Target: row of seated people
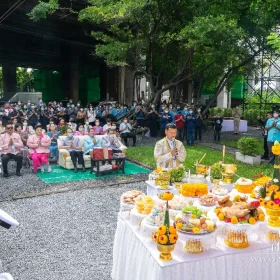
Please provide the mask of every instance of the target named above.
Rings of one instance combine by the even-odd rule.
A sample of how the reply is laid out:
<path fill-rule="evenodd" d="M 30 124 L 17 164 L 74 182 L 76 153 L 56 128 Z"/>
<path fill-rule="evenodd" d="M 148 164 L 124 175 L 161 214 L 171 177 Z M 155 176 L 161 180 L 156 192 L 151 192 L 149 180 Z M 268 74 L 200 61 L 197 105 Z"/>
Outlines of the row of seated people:
<path fill-rule="evenodd" d="M 39 123 L 35 128 L 35 134 L 28 135 L 22 132 L 22 124 L 15 124 L 15 131 L 11 122 L 6 124 L 5 130 L 6 132 L 0 135 L 0 151 L 3 168 L 4 178 L 9 176 L 7 167 L 9 160 L 15 160 L 17 164 L 16 171 L 16 176 L 21 176 L 21 171 L 23 160 L 32 159 L 33 165 L 33 171 L 37 172 L 39 167 L 43 173 L 45 171 L 51 172 L 51 167 L 49 164 L 49 158 L 54 157 L 58 158 L 59 154 L 59 149 L 66 149 L 69 153 L 74 166 L 74 172 L 78 172 L 77 163 L 81 165 L 84 173 L 86 170 L 83 155 L 85 154 L 89 154 L 91 150 L 98 147 L 109 148 L 113 150 L 113 153 L 117 153 L 121 152 L 120 148 L 121 144 L 120 140 L 116 135 L 116 130 L 110 128 L 107 135 L 103 136 L 101 140 L 96 138 L 92 127 L 89 132 L 84 141 L 84 146 L 81 145 L 78 137 L 74 136 L 73 130 L 69 127 L 66 132 L 67 135 L 61 141 L 61 145 L 58 147 L 58 139 L 59 135 L 56 131 L 55 125 L 50 125 L 50 130 L 46 134 Z"/>

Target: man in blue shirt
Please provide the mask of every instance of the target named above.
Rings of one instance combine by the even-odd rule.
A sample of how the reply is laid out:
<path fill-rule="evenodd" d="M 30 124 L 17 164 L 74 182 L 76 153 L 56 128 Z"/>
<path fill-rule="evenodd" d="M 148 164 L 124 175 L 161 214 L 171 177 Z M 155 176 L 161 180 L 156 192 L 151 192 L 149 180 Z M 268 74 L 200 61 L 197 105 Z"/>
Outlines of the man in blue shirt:
<path fill-rule="evenodd" d="M 172 122 L 172 117 L 170 113 L 169 114 L 169 110 L 170 109 L 166 108 L 165 107 L 164 112 L 161 113 L 160 122 L 160 131 L 161 137 L 164 137 L 165 133 L 166 125 L 171 122 Z"/>
<path fill-rule="evenodd" d="M 195 114 L 194 114 L 192 109 L 190 107 L 189 113 L 186 117 L 186 122 L 187 139 L 187 143 L 188 145 L 192 145 L 194 144 L 195 130 L 196 122 L 196 118 Z"/>
<path fill-rule="evenodd" d="M 267 144 L 269 152 L 269 162 L 270 164 L 274 164 L 275 155 L 272 153 L 272 145 L 273 147 L 275 140 L 280 141 L 280 124 L 279 113 L 278 111 L 274 111 L 273 113 L 273 117 L 267 120 L 267 122 L 265 126 L 265 130 L 268 132 L 267 135 Z"/>

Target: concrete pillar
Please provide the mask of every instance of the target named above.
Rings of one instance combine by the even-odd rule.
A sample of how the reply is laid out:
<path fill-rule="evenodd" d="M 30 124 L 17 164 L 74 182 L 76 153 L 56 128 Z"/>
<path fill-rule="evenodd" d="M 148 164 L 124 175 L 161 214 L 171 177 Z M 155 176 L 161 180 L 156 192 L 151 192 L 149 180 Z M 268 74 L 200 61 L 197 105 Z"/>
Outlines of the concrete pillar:
<path fill-rule="evenodd" d="M 5 99 L 9 99 L 16 94 L 17 89 L 16 72 L 16 65 L 12 64 L 4 64 L 2 65 L 3 81 L 3 90 Z"/>
<path fill-rule="evenodd" d="M 62 62 L 63 66 L 62 73 L 62 82 L 64 97 L 71 98 L 76 103 L 79 99 L 83 99 L 79 97 L 79 56 L 77 53 L 73 53 L 69 50 L 65 48 L 65 49 L 62 50 Z"/>
<path fill-rule="evenodd" d="M 225 86 L 222 91 L 220 93 L 217 98 L 217 107 L 222 108 L 227 108 L 228 102 L 228 96 Z"/>

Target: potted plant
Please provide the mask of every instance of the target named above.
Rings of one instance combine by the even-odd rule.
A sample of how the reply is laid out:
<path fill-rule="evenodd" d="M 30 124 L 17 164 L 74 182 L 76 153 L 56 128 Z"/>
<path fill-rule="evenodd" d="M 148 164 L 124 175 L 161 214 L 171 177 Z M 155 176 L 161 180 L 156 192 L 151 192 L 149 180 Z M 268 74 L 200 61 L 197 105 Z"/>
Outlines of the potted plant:
<path fill-rule="evenodd" d="M 170 175 L 170 179 L 174 182 L 181 182 L 185 176 L 185 169 L 181 164 L 181 166 L 174 168 L 169 171 Z"/>
<path fill-rule="evenodd" d="M 218 183 L 222 178 L 222 171 L 223 169 L 221 164 L 217 162 L 218 163 L 214 163 L 211 168 L 210 173 L 211 180 L 215 183 Z"/>
<path fill-rule="evenodd" d="M 62 127 L 61 125 L 59 129 L 60 135 L 66 135 L 66 132 L 68 128 L 69 127 L 65 125 L 62 125 Z"/>
<path fill-rule="evenodd" d="M 260 165 L 261 161 L 261 156 L 259 156 L 255 154 L 257 151 L 257 144 L 258 140 L 252 137 L 241 137 L 238 142 L 238 146 L 239 152 L 236 152 L 236 159 L 247 164 L 256 165 Z"/>

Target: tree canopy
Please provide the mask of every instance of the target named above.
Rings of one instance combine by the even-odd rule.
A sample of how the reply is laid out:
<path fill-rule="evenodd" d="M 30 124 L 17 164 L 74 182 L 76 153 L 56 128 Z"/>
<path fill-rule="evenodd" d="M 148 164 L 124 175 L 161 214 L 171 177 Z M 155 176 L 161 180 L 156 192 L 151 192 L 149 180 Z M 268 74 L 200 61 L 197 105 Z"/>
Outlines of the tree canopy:
<path fill-rule="evenodd" d="M 276 0 L 263 1 L 259 0 L 176 0 L 88 0 L 85 8 L 78 11 L 78 20 L 91 23 L 93 27 L 91 34 L 99 42 L 94 50 L 96 55 L 104 58 L 108 66 L 128 66 L 136 72 L 145 76 L 150 83 L 152 94 L 151 101 L 158 100 L 162 92 L 185 82 L 204 84 L 215 91 L 214 99 L 226 85 L 230 87 L 233 80 L 237 75 L 249 73 L 257 66 L 256 58 L 262 49 L 267 47 L 265 39 L 280 21 L 280 10 Z M 51 13 L 60 8 L 59 0 L 42 1 L 31 11 L 30 18 L 35 19 L 46 18 L 47 14 Z"/>

